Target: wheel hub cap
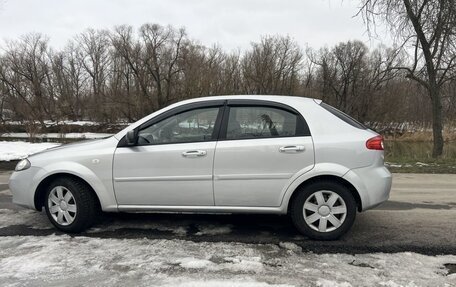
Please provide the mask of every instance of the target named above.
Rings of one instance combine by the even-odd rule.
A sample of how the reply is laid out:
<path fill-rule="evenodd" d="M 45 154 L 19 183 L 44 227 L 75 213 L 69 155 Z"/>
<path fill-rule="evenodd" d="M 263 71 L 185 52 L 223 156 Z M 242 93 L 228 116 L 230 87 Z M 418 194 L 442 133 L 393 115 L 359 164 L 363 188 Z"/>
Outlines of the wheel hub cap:
<path fill-rule="evenodd" d="M 318 213 L 322 216 L 328 216 L 330 214 L 331 210 L 328 206 L 324 205 L 320 207 L 318 211 Z"/>
<path fill-rule="evenodd" d="M 77 207 L 75 199 L 73 195 L 69 189 L 64 186 L 55 186 L 50 192 L 48 198 L 48 209 L 52 219 L 59 225 L 66 226 L 72 224 L 76 217 L 77 213 Z"/>
<path fill-rule="evenodd" d="M 60 208 L 64 211 L 66 211 L 68 207 L 67 208 L 67 203 L 65 201 L 61 201 L 59 205 L 60 205 Z"/>
<path fill-rule="evenodd" d="M 330 232 L 339 228 L 345 220 L 347 213 L 347 208 L 345 202 L 341 196 L 335 192 L 327 190 L 323 190 L 315 192 L 308 197 L 304 203 L 303 212 L 304 220 L 309 227 L 319 232 Z"/>

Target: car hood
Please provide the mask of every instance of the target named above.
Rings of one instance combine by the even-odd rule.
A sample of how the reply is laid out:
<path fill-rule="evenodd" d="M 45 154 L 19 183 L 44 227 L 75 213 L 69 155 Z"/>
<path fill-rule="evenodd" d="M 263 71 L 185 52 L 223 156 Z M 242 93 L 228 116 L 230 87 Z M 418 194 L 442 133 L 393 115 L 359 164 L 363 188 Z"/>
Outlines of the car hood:
<path fill-rule="evenodd" d="M 95 144 L 99 142 L 103 141 L 103 139 L 91 139 L 89 140 L 85 140 L 69 143 L 54 147 L 47 150 L 54 150 L 77 148 L 76 149 L 82 148 L 86 146 Z"/>
<path fill-rule="evenodd" d="M 68 160 L 76 159 L 80 156 L 83 156 L 87 154 L 96 154 L 100 149 L 109 148 L 115 149 L 118 141 L 113 137 L 104 139 L 86 140 L 80 142 L 65 144 L 56 147 L 50 148 L 40 152 L 34 154 L 28 157 L 31 162 L 36 162 L 48 159 L 57 159 L 61 160 L 70 159 Z"/>

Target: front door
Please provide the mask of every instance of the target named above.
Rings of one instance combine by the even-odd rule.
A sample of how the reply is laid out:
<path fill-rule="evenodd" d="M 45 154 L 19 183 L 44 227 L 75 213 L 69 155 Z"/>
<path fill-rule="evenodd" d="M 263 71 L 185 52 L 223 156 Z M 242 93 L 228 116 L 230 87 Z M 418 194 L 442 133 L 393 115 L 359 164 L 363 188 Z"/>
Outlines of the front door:
<path fill-rule="evenodd" d="M 186 206 L 207 206 L 214 205 L 212 178 L 212 170 L 219 122 L 218 118 L 222 105 L 209 105 L 204 107 L 191 108 L 158 120 L 153 119 L 147 124 L 143 124 L 138 130 L 138 145 L 130 147 L 117 147 L 114 157 L 113 173 L 115 193 L 119 205 L 163 205 Z"/>

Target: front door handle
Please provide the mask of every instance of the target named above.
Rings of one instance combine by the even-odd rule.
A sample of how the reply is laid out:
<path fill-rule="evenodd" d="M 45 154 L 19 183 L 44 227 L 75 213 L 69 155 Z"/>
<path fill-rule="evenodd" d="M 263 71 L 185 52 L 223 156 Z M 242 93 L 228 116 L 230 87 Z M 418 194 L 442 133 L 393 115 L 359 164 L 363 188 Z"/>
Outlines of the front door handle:
<path fill-rule="evenodd" d="M 204 156 L 208 153 L 206 151 L 202 150 L 193 150 L 189 151 L 186 151 L 182 153 L 182 156 L 187 157 L 199 157 Z"/>
<path fill-rule="evenodd" d="M 298 145 L 294 146 L 284 146 L 279 148 L 280 152 L 301 152 L 305 150 L 305 147 L 301 145 Z"/>

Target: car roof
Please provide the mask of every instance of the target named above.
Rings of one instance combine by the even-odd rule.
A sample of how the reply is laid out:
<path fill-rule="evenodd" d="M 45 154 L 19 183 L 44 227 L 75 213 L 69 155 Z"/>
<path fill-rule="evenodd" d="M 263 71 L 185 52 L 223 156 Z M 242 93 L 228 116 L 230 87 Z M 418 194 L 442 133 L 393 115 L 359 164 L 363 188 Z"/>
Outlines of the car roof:
<path fill-rule="evenodd" d="M 184 104 L 203 101 L 218 100 L 242 99 L 253 100 L 262 100 L 269 101 L 278 102 L 286 104 L 292 104 L 298 101 L 303 102 L 316 102 L 320 104 L 321 100 L 305 97 L 290 96 L 280 95 L 224 95 L 220 96 L 199 97 L 181 101 L 175 104 Z"/>

